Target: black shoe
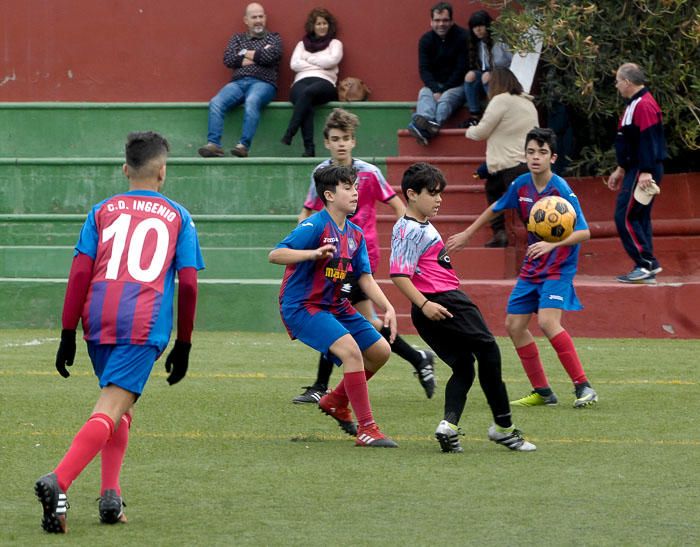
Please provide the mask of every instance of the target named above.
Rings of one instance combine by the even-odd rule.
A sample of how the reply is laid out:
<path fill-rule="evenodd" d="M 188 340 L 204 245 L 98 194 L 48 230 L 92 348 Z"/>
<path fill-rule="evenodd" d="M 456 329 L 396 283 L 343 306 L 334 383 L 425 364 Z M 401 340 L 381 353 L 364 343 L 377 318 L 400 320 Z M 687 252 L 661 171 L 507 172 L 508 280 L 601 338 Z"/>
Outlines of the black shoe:
<path fill-rule="evenodd" d="M 314 145 L 309 147 L 305 147 L 305 149 L 301 156 L 302 157 L 315 157 L 315 149 Z"/>
<path fill-rule="evenodd" d="M 478 116 L 472 115 L 471 117 L 465 120 L 459 124 L 460 129 L 461 128 L 467 128 L 478 125 L 480 121 L 480 117 Z"/>
<path fill-rule="evenodd" d="M 421 130 L 412 122 L 411 122 L 408 127 L 409 132 L 416 140 L 420 145 L 424 146 L 428 146 L 429 142 L 429 137 L 427 133 Z"/>
<path fill-rule="evenodd" d="M 429 138 L 435 137 L 439 133 L 440 129 L 440 125 L 435 121 L 428 118 L 424 116 L 416 114 L 413 118 L 413 123 L 416 127 L 429 136 Z"/>
<path fill-rule="evenodd" d="M 426 394 L 427 398 L 432 398 L 436 387 L 436 383 L 434 369 L 434 355 L 432 352 L 425 350 L 418 351 L 423 355 L 423 359 L 414 374 L 418 379 Z"/>
<path fill-rule="evenodd" d="M 304 386 L 305 391 L 301 394 L 293 398 L 292 402 L 295 404 L 302 404 L 306 403 L 317 404 L 324 395 L 326 394 L 327 390 L 316 386 Z"/>
<path fill-rule="evenodd" d="M 119 522 L 126 523 L 127 521 L 125 514 L 124 516 L 123 507 L 127 505 L 122 500 L 121 496 L 117 495 L 116 490 L 112 489 L 107 489 L 99 500 L 99 511 L 100 521 L 105 524 L 115 524 Z"/>
<path fill-rule="evenodd" d="M 493 234 L 493 238 L 483 245 L 488 248 L 504 248 L 508 246 L 508 239 L 505 230 L 499 230 Z"/>
<path fill-rule="evenodd" d="M 66 494 L 61 489 L 57 481 L 56 475 L 52 472 L 42 477 L 36 481 L 34 489 L 37 497 L 42 505 L 43 509 L 42 527 L 46 532 L 53 533 L 67 533 L 66 517 L 66 513 L 69 506 Z"/>
<path fill-rule="evenodd" d="M 292 144 L 292 142 L 293 136 L 288 133 L 287 131 L 281 139 L 280 142 L 288 146 Z"/>

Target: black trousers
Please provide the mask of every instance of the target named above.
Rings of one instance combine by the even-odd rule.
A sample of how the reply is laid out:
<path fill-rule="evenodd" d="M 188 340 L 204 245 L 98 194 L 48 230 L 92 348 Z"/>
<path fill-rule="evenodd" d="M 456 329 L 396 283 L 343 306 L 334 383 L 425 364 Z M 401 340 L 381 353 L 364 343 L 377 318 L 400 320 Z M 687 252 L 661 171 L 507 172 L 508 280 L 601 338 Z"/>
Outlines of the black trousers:
<path fill-rule="evenodd" d="M 292 138 L 301 127 L 305 149 L 314 148 L 314 107 L 337 99 L 337 91 L 334 85 L 325 79 L 317 77 L 308 77 L 298 81 L 291 87 L 290 99 L 294 106 L 293 113 L 287 129 L 287 135 Z"/>
<path fill-rule="evenodd" d="M 485 191 L 488 205 L 490 205 L 499 199 L 505 192 L 512 181 L 520 175 L 528 171 L 526 163 L 521 163 L 513 167 L 502 170 L 492 174 L 488 174 L 485 184 Z M 505 217 L 502 213 L 490 223 L 494 233 L 505 229 Z"/>

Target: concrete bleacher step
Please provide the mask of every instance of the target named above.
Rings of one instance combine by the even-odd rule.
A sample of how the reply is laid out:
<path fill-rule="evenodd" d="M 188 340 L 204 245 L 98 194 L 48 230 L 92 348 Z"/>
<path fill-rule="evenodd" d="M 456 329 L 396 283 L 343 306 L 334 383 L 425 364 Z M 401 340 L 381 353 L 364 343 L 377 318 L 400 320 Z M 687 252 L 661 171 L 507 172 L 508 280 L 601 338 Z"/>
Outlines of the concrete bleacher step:
<path fill-rule="evenodd" d="M 171 143 L 171 157 L 195 157 L 199 147 L 206 144 L 208 104 L 204 102 L 159 103 L 13 103 L 0 102 L 0 127 L 5 128 L 0 134 L 0 157 L 122 157 L 126 136 L 130 131 L 153 130 L 161 132 Z M 334 107 L 342 107 L 359 116 L 357 155 L 369 157 L 397 155 L 396 128 L 405 127 L 415 102 L 362 102 L 344 103 L 334 102 L 317 108 L 315 119 L 317 153 L 323 154 L 322 129 L 326 117 Z M 298 135 L 291 147 L 279 142 L 291 117 L 292 105 L 287 102 L 272 102 L 264 111 L 251 151 L 252 157 L 299 157 L 303 150 L 302 138 Z M 228 151 L 237 143 L 240 136 L 243 108 L 235 108 L 226 115 L 223 136 L 224 148 Z"/>
<path fill-rule="evenodd" d="M 700 276 L 671 279 L 652 285 L 625 285 L 605 277 L 576 276 L 575 284 L 577 293 L 584 306 L 584 310 L 564 314 L 563 324 L 573 337 L 700 338 L 700 322 L 697 318 L 697 303 L 700 299 Z M 462 281 L 461 288 L 479 307 L 490 329 L 498 336 L 507 336 L 504 325 L 508 297 L 516 280 L 488 280 L 472 279 Z M 380 285 L 396 309 L 401 333 L 416 334 L 410 319 L 410 304 L 390 280 L 379 280 Z M 534 316 L 529 326 L 535 335 L 541 335 Z"/>
<path fill-rule="evenodd" d="M 399 187 L 404 172 L 410 165 L 420 162 L 426 162 L 438 168 L 443 172 L 448 184 L 447 190 L 454 185 L 473 184 L 480 184 L 483 188 L 483 181 L 474 178 L 474 172 L 485 160 L 485 155 L 469 156 L 441 157 L 427 155 L 386 157 L 386 176 L 390 183 Z M 424 153 L 430 151 L 426 147 Z"/>
<path fill-rule="evenodd" d="M 293 215 L 194 215 L 194 220 L 197 226 L 200 244 L 205 247 L 271 247 L 277 243 L 296 226 L 297 217 Z M 86 215 L 70 215 L 22 214 L 16 215 L 0 214 L 0 246 L 28 246 L 47 245 L 70 246 L 75 244 Z"/>
<path fill-rule="evenodd" d="M 183 205 L 193 214 L 298 214 L 308 191 L 311 170 L 321 161 L 315 158 L 258 158 L 236 159 L 170 158 L 163 193 Z M 22 158 L 16 159 L 0 158 L 0 213 L 85 213 L 96 203 L 110 196 L 128 190 L 128 182 L 121 170 L 122 158 Z"/>
<path fill-rule="evenodd" d="M 605 337 L 700 338 L 700 323 L 697 319 L 697 303 L 700 299 L 700 277 L 668 279 L 655 285 L 626 285 L 614 282 L 609 278 L 578 276 L 575 284 L 578 295 L 585 307 L 583 311 L 566 313 L 562 322 L 574 337 Z M 281 274 L 278 278 L 249 280 L 233 279 L 201 279 L 195 330 L 232 330 L 270 332 L 284 332 L 279 316 L 278 298 Z M 0 310 L 5 328 L 59 328 L 66 279 L 0 279 Z M 504 324 L 506 302 L 515 280 L 474 279 L 461 282 L 461 287 L 480 308 L 488 325 L 496 335 L 505 336 Z M 410 305 L 389 280 L 383 279 L 378 282 L 397 310 L 400 333 L 415 334 L 409 317 Z M 536 335 L 540 334 L 534 317 L 530 326 Z"/>
<path fill-rule="evenodd" d="M 206 267 L 199 275 L 200 279 L 273 279 L 281 276 L 284 268 L 268 262 L 267 256 L 272 247 L 269 247 L 203 247 L 202 252 Z M 0 278 L 29 278 L 46 279 L 67 277 L 71 264 L 74 250 L 72 246 L 0 246 Z"/>
<path fill-rule="evenodd" d="M 486 146 L 485 141 L 474 141 L 465 137 L 465 129 L 458 129 L 442 129 L 438 135 L 430 141 L 429 146 L 424 146 L 418 143 L 416 139 L 405 129 L 401 129 L 397 132 L 398 140 L 398 156 L 405 156 L 438 157 L 461 156 L 484 157 Z"/>

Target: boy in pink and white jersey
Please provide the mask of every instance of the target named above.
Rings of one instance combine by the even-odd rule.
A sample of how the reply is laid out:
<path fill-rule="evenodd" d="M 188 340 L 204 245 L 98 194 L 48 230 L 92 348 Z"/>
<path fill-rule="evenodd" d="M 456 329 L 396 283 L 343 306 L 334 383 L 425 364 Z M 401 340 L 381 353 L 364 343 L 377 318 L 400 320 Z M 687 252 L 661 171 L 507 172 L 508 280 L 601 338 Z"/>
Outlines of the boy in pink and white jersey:
<path fill-rule="evenodd" d="M 397 221 L 393 229 L 390 274 L 393 282 L 412 303 L 411 318 L 420 336 L 453 371 L 445 387 L 444 417 L 437 427 L 435 435 L 443 452 L 463 452 L 459 437 L 462 433 L 458 425 L 465 406 L 468 392 L 475 378 L 474 362 L 478 360 L 478 374 L 480 383 L 492 412 L 494 422 L 488 430 L 488 439 L 517 451 L 533 451 L 537 447 L 524 439 L 521 432 L 513 426 L 506 387 L 502 380 L 500 351 L 477 306 L 459 288 L 459 280 L 453 269 L 440 235 L 429 219 L 437 214 L 446 182 L 440 170 L 426 163 L 415 163 L 404 172 L 401 187 L 408 206 L 405 216 Z"/>

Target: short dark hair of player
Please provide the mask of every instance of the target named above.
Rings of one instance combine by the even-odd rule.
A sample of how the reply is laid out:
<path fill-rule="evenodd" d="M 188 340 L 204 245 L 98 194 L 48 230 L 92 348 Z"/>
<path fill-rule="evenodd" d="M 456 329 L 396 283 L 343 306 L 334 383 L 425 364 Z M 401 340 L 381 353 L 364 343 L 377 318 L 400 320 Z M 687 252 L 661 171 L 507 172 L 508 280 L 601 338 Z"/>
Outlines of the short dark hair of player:
<path fill-rule="evenodd" d="M 548 145 L 552 154 L 556 154 L 557 141 L 555 132 L 549 128 L 533 128 L 527 135 L 525 141 L 525 149 L 527 149 L 527 145 L 531 140 L 535 140 L 539 146 Z"/>
<path fill-rule="evenodd" d="M 499 94 L 506 93 L 513 95 L 519 95 L 523 94 L 523 87 L 513 72 L 508 68 L 502 67 L 498 67 L 491 70 L 491 74 L 488 86 L 488 98 L 490 99 Z"/>
<path fill-rule="evenodd" d="M 419 195 L 425 187 L 431 195 L 441 193 L 445 188 L 447 183 L 442 171 L 430 164 L 423 162 L 413 164 L 407 168 L 402 177 L 401 188 L 405 199 L 409 199 L 407 193 L 410 188 Z"/>
<path fill-rule="evenodd" d="M 155 132 L 149 131 L 145 132 L 133 132 L 128 135 L 125 149 L 126 163 L 133 170 L 137 172 L 153 160 L 161 157 L 166 158 L 169 151 L 169 143 L 164 137 Z"/>
<path fill-rule="evenodd" d="M 316 193 L 325 206 L 327 201 L 325 195 L 325 191 L 330 191 L 335 194 L 337 186 L 342 183 L 354 184 L 357 177 L 357 171 L 353 166 L 335 165 L 329 165 L 316 171 L 313 175 Z"/>
<path fill-rule="evenodd" d="M 326 9 L 321 7 L 317 7 L 310 12 L 305 23 L 305 31 L 307 35 L 312 36 L 314 35 L 315 25 L 317 18 L 320 17 L 324 19 L 328 24 L 328 36 L 331 39 L 335 38 L 337 29 L 337 22 L 335 17 Z"/>
<path fill-rule="evenodd" d="M 323 132 L 325 140 L 329 138 L 330 129 L 336 129 L 346 133 L 350 133 L 354 138 L 356 130 L 359 125 L 359 118 L 355 115 L 341 108 L 334 108 L 332 112 L 327 116 Z"/>
<path fill-rule="evenodd" d="M 431 8 L 430 15 L 432 20 L 435 13 L 439 13 L 443 11 L 448 11 L 449 16 L 451 21 L 453 18 L 453 8 L 451 4 L 447 2 L 439 2 Z"/>

